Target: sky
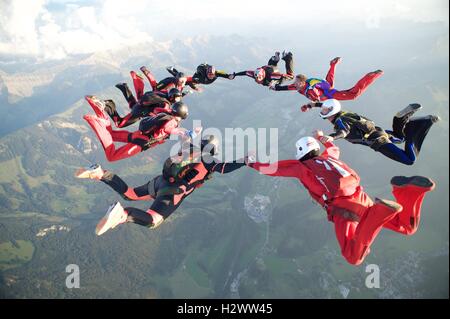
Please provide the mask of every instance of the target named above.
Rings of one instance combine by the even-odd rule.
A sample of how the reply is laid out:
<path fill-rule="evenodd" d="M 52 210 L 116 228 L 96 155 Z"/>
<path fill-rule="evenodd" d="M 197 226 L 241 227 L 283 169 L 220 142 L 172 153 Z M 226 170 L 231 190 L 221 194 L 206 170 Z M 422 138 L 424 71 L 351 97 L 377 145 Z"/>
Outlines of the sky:
<path fill-rule="evenodd" d="M 192 0 L 188 1 L 180 0 L 163 1 L 147 0 L 130 0 L 126 1 L 110 0 L 0 0 L 0 62 L 3 57 L 32 57 L 41 60 L 63 59 L 71 55 L 95 52 L 151 41 L 163 41 L 178 37 L 189 37 L 199 35 L 227 35 L 233 33 L 258 36 L 268 28 L 282 28 L 287 25 L 290 29 L 323 26 L 335 27 L 338 23 L 355 22 L 366 28 L 382 28 L 385 20 L 390 19 L 420 22 L 442 22 L 448 28 L 448 0 L 322 0 L 318 1 L 292 0 L 285 0 L 279 3 L 265 0 Z"/>

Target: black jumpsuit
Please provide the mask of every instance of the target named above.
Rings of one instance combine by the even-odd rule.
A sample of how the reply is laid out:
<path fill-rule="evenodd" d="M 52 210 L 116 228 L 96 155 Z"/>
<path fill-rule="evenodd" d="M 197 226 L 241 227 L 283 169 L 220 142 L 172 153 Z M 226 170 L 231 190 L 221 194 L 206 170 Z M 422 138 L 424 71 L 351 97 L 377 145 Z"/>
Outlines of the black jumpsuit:
<path fill-rule="evenodd" d="M 155 212 L 160 215 L 165 219 L 171 215 L 180 205 L 184 199 L 211 177 L 212 172 L 218 172 L 222 174 L 229 173 L 246 165 L 244 162 L 237 162 L 221 163 L 216 159 L 208 155 L 202 157 L 202 159 L 191 172 L 191 174 L 187 174 L 183 180 L 179 182 L 170 182 L 163 174 L 156 177 L 145 184 L 132 189 L 118 176 L 111 172 L 107 171 L 102 178 L 101 181 L 107 184 L 118 193 L 126 200 L 149 200 L 153 199 L 153 203 L 148 211 L 144 211 L 140 209 L 132 207 L 126 207 L 125 210 L 128 215 L 127 221 L 148 227 L 156 227 L 151 212 Z"/>
<path fill-rule="evenodd" d="M 118 128 L 126 127 L 136 122 L 142 118 L 149 116 L 153 116 L 159 113 L 164 112 L 170 112 L 170 107 L 171 103 L 166 97 L 165 99 L 165 94 L 159 94 L 156 92 L 149 92 L 151 91 L 145 93 L 139 101 L 130 106 L 131 111 L 123 117 L 118 114 L 115 103 L 111 100 L 105 100 L 105 111 L 111 118 Z"/>
<path fill-rule="evenodd" d="M 260 84 L 264 86 L 269 86 L 274 80 L 278 84 L 282 83 L 284 79 L 293 79 L 294 73 L 294 66 L 292 53 L 288 53 L 285 57 L 282 58 L 285 62 L 286 73 L 284 74 L 279 71 L 277 67 L 279 61 L 274 55 L 270 58 L 267 65 L 262 67 L 265 71 L 265 76 L 264 80 Z M 248 70 L 236 73 L 235 72 L 235 76 L 247 76 L 253 78 L 255 78 L 253 70 Z"/>
<path fill-rule="evenodd" d="M 189 85 L 192 89 L 197 90 L 198 88 L 197 84 L 201 84 L 208 85 L 216 81 L 219 77 L 228 79 L 230 78 L 230 74 L 220 70 L 215 70 L 215 75 L 212 79 L 208 78 L 207 73 L 207 65 L 199 65 L 196 72 L 191 76 L 186 78 L 188 79 L 187 80 L 186 85 Z M 171 69 L 168 69 L 168 72 L 175 76 L 180 72 L 174 68 Z"/>

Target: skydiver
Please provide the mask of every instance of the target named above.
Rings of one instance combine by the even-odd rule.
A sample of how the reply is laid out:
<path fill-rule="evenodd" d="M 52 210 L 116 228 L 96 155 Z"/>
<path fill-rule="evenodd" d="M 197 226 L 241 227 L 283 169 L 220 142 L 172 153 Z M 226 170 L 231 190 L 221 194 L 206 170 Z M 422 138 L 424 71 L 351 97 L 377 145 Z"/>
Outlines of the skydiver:
<path fill-rule="evenodd" d="M 330 99 L 323 102 L 311 103 L 302 107 L 302 111 L 306 111 L 312 107 L 321 107 L 320 116 L 324 119 L 328 119 L 334 126 L 335 132 L 324 136 L 322 131 L 316 131 L 315 136 L 323 142 L 331 142 L 335 140 L 343 138 L 352 143 L 366 145 L 389 158 L 406 165 L 413 165 L 421 149 L 422 144 L 431 126 L 439 120 L 439 117 L 432 115 L 419 118 L 411 118 L 414 113 L 421 108 L 421 104 L 411 104 L 396 114 L 393 119 L 393 131 L 386 131 L 379 127 L 371 120 L 355 113 L 342 110 L 340 102 L 334 99 Z M 394 144 L 405 143 L 404 151 Z"/>
<path fill-rule="evenodd" d="M 334 222 L 336 235 L 342 254 L 350 264 L 359 265 L 369 253 L 371 245 L 382 228 L 387 228 L 405 235 L 411 235 L 415 233 L 419 225 L 421 204 L 426 193 L 434 189 L 435 185 L 430 178 L 419 176 L 408 177 L 402 176 L 396 176 L 391 179 L 392 192 L 397 202 L 376 198 L 374 203 L 360 185 L 360 179 L 356 172 L 339 160 L 339 148 L 329 141 L 323 143 L 326 150 L 320 155 L 320 146 L 316 139 L 309 137 L 303 137 L 296 142 L 297 151 L 296 160 L 284 160 L 273 164 L 249 163 L 249 166 L 268 176 L 280 176 L 297 178 L 308 191 L 314 200 L 326 210 L 329 221 Z"/>
<path fill-rule="evenodd" d="M 131 111 L 123 117 L 117 112 L 117 108 L 113 100 L 105 100 L 101 101 L 92 96 L 85 96 L 86 99 L 95 111 L 98 108 L 105 111 L 110 117 L 118 128 L 122 128 L 130 125 L 147 116 L 154 116 L 160 112 L 170 113 L 172 103 L 181 102 L 182 94 L 178 89 L 174 88 L 168 92 L 166 99 L 165 94 L 159 94 L 151 91 L 145 92 L 138 102 L 134 103 L 131 107 Z"/>
<path fill-rule="evenodd" d="M 224 174 L 229 173 L 245 165 L 245 161 L 238 161 L 223 163 L 214 158 L 219 144 L 218 140 L 213 135 L 202 138 L 200 148 L 192 145 L 176 156 L 169 158 L 165 161 L 162 173 L 145 184 L 134 188 L 129 187 L 120 177 L 96 164 L 86 169 L 79 169 L 74 176 L 81 178 L 88 178 L 101 181 L 108 185 L 126 200 L 153 200 L 151 207 L 146 211 L 132 207 L 123 208 L 119 201 L 110 206 L 106 214 L 100 221 L 96 228 L 96 234 L 100 235 L 122 223 L 135 223 L 152 229 L 157 227 L 165 220 L 181 205 L 182 201 L 196 189 L 200 187 L 212 177 L 212 173 L 217 172 Z"/>
<path fill-rule="evenodd" d="M 156 91 L 165 93 L 169 92 L 171 88 L 176 88 L 182 92 L 186 84 L 187 80 L 187 76 L 182 72 L 178 72 L 175 76 L 169 77 L 166 78 L 160 81 L 156 86 Z"/>
<path fill-rule="evenodd" d="M 355 84 L 355 86 L 347 90 L 338 90 L 334 89 L 334 74 L 336 65 L 342 60 L 339 56 L 330 61 L 330 68 L 326 77 L 326 80 L 314 78 L 307 78 L 305 75 L 301 74 L 296 75 L 294 83 L 289 85 L 271 85 L 270 89 L 277 91 L 296 90 L 301 94 L 305 96 L 313 102 L 322 101 L 327 99 L 346 100 L 353 100 L 360 96 L 367 88 L 371 84 L 379 77 L 383 74 L 383 70 L 378 70 L 368 73 Z"/>
<path fill-rule="evenodd" d="M 112 130 L 110 121 L 100 107 L 94 109 L 97 115 L 92 115 L 88 114 L 83 117 L 88 123 L 96 134 L 104 149 L 106 157 L 108 161 L 116 161 L 133 156 L 148 149 L 163 143 L 169 138 L 171 134 L 178 135 L 185 139 L 192 138 L 200 132 L 201 128 L 197 128 L 193 131 L 178 127 L 182 119 L 186 119 L 188 115 L 188 107 L 182 102 L 176 102 L 171 107 L 171 113 L 160 113 L 152 117 L 146 117 L 140 121 L 138 130 L 134 132 L 123 130 Z M 116 149 L 114 142 L 127 143 Z"/>
<path fill-rule="evenodd" d="M 270 58 L 267 65 L 260 67 L 255 70 L 250 70 L 234 73 L 234 76 L 247 76 L 252 78 L 259 84 L 266 86 L 272 86 L 276 83 L 281 84 L 285 79 L 292 80 L 294 75 L 294 70 L 293 72 L 294 65 L 293 60 L 293 56 L 291 52 L 283 52 L 281 59 L 285 61 L 286 73 L 282 73 L 278 70 L 277 66 L 280 59 L 280 52 L 275 52 L 275 55 Z"/>
<path fill-rule="evenodd" d="M 207 85 L 212 83 L 220 77 L 222 78 L 226 78 L 230 80 L 234 79 L 235 75 L 233 74 L 229 74 L 225 72 L 220 70 L 216 70 L 214 66 L 204 63 L 198 66 L 196 72 L 192 76 L 188 76 L 186 81 L 186 85 L 188 85 L 195 90 L 199 90 L 198 84 L 202 84 Z M 166 67 L 167 71 L 174 76 L 175 76 L 180 72 L 173 67 Z"/>
<path fill-rule="evenodd" d="M 129 105 L 130 109 L 143 98 L 147 95 L 155 95 L 164 98 L 168 99 L 168 93 L 171 88 L 177 88 L 181 91 L 183 96 L 184 96 L 190 92 L 182 92 L 185 84 L 186 78 L 183 73 L 182 73 L 177 76 L 167 78 L 157 83 L 155 78 L 151 72 L 144 65 L 140 69 L 144 74 L 147 78 L 152 88 L 152 91 L 148 91 L 144 93 L 145 85 L 142 77 L 134 71 L 130 71 L 130 75 L 133 81 L 134 86 L 136 94 L 136 98 L 133 94 L 126 83 L 119 83 L 115 85 L 122 93 Z"/>

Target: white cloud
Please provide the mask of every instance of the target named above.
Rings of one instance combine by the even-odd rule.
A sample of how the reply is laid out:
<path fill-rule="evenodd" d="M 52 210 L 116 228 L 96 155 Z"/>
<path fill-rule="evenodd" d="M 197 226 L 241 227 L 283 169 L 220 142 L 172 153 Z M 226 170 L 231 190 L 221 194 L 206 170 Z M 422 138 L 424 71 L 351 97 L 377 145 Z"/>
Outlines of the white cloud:
<path fill-rule="evenodd" d="M 122 4 L 116 1 L 104 1 L 97 5 L 82 6 L 75 4 L 65 4 L 65 9 L 62 18 L 61 13 L 48 11 L 47 6 L 52 3 L 48 0 L 29 1 L 25 0 L 9 0 L 0 4 L 0 54 L 21 55 L 32 56 L 42 59 L 61 59 L 70 54 L 88 53 L 153 40 L 147 33 L 139 30 L 133 13 L 139 12 L 141 8 L 130 6 L 129 2 Z"/>
<path fill-rule="evenodd" d="M 45 0 L 28 1 L 24 0 L 5 0 L 0 3 L 0 25 L 1 35 L 0 52 L 15 53 L 19 54 L 29 52 L 34 55 L 38 50 L 36 28 L 35 23 L 37 18 L 42 12 Z"/>
<path fill-rule="evenodd" d="M 297 24 L 303 26 L 331 25 L 340 21 L 362 22 L 368 28 L 382 28 L 384 18 L 393 18 L 397 20 L 424 21 L 444 21 L 448 26 L 448 0 L 442 0 L 331 0 L 311 1 L 285 0 L 278 3 L 271 0 L 192 0 L 188 2 L 184 0 L 159 1 L 155 0 L 129 0 L 125 1 L 109 0 L 32 0 L 0 0 L 0 55 L 29 55 L 44 59 L 57 59 L 72 54 L 93 52 L 151 40 L 152 36 L 167 35 L 195 35 L 199 33 L 240 33 L 243 25 L 256 30 L 259 25 L 274 24 L 282 28 L 284 24 Z"/>

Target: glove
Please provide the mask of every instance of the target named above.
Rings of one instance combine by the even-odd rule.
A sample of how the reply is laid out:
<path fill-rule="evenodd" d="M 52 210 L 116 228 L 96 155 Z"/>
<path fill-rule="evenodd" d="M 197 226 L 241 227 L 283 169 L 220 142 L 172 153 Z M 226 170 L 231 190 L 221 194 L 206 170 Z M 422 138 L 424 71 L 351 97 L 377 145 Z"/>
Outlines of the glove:
<path fill-rule="evenodd" d="M 253 163 L 256 162 L 256 152 L 254 151 L 249 151 L 247 156 L 245 156 L 244 160 L 246 165 L 248 166 L 248 165 Z"/>
<path fill-rule="evenodd" d="M 313 133 L 314 138 L 316 138 L 317 140 L 321 140 L 319 139 L 324 136 L 324 135 L 323 131 L 319 130 L 317 130 L 313 131 Z"/>
<path fill-rule="evenodd" d="M 249 166 L 254 163 L 256 162 L 256 157 L 253 155 L 249 155 L 247 156 L 246 156 L 244 160 L 245 160 L 245 164 L 248 166 Z"/>
<path fill-rule="evenodd" d="M 309 104 L 306 104 L 301 106 L 301 110 L 302 112 L 306 112 L 311 108 Z"/>
<path fill-rule="evenodd" d="M 330 143 L 328 142 L 333 142 L 334 140 L 334 138 L 330 136 L 321 136 L 319 139 L 319 141 L 323 144 Z"/>
<path fill-rule="evenodd" d="M 191 139 L 191 140 L 196 139 L 194 138 L 198 135 L 196 133 L 191 130 L 187 130 L 185 133 L 185 136 Z"/>
<path fill-rule="evenodd" d="M 278 62 L 279 62 L 280 58 L 280 52 L 276 51 L 278 52 L 275 52 L 275 54 L 272 58 L 273 61 Z"/>
<path fill-rule="evenodd" d="M 282 57 L 283 61 L 287 56 L 293 55 L 292 54 L 289 50 L 288 52 L 284 51 L 283 50 Z"/>

